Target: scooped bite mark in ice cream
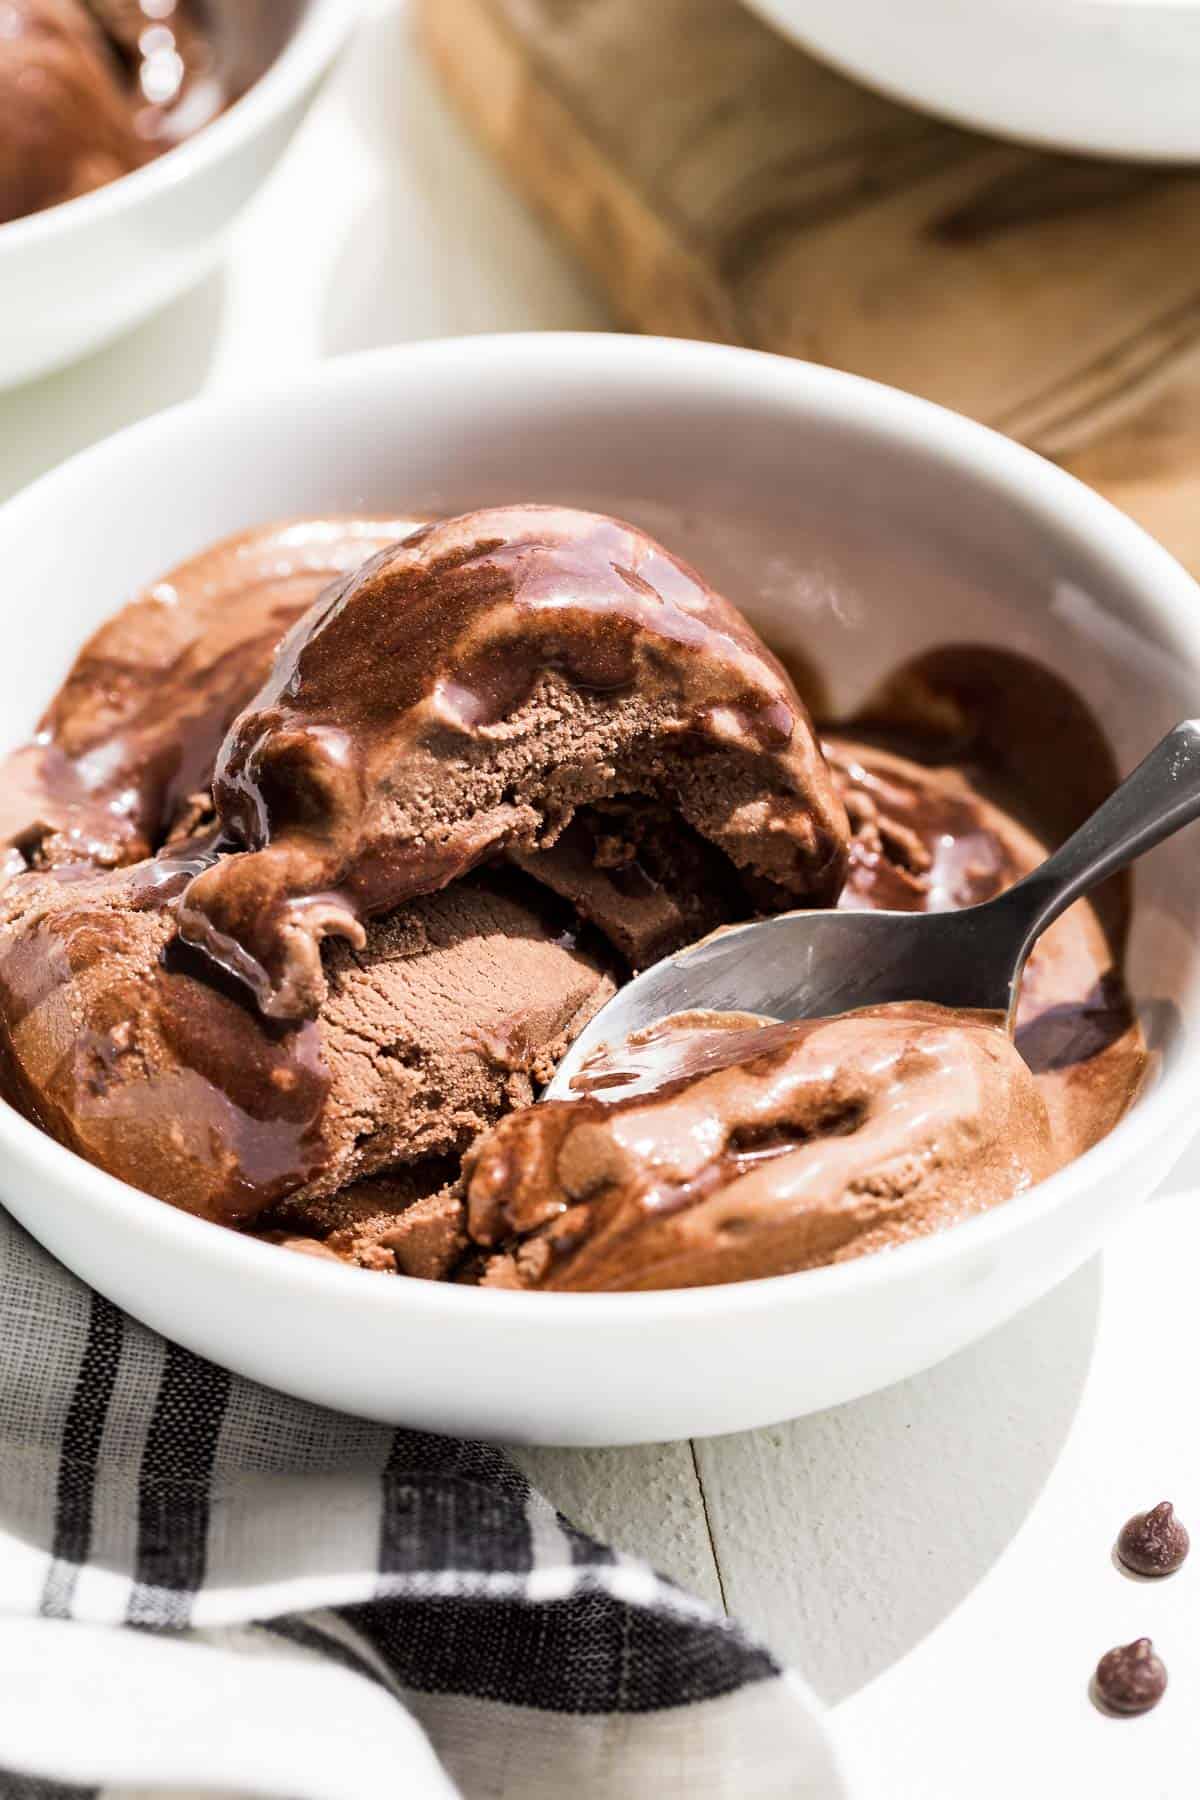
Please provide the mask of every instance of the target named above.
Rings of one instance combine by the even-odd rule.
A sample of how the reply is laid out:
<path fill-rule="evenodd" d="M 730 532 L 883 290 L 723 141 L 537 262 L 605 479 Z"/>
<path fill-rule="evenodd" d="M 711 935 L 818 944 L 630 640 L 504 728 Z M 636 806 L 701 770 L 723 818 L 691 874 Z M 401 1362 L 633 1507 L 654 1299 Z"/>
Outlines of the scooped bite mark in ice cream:
<path fill-rule="evenodd" d="M 495 1252 L 479 1275 L 484 1285 L 583 1290 L 678 1287 L 780 1274 L 865 1254 L 947 1226 L 1013 1197 L 1050 1173 L 1056 1164 L 1049 1117 L 1032 1077 L 996 1018 L 918 1003 L 869 1008 L 835 1018 L 772 1025 L 737 1015 L 677 1015 L 584 1066 L 580 1099 L 547 1104 L 503 1119 L 463 1160 L 470 1238 Z"/>
<path fill-rule="evenodd" d="M 195 879 L 179 906 L 181 935 L 249 985 L 264 1013 L 278 1018 L 315 1017 L 326 987 L 319 946 L 330 935 L 362 944 L 365 920 L 452 882 L 486 859 L 551 850 L 580 809 L 632 795 L 665 807 L 726 860 L 756 905 L 831 904 L 842 885 L 848 836 L 845 817 L 806 713 L 787 675 L 742 617 L 689 568 L 635 528 L 599 515 L 550 507 L 513 505 L 422 527 L 323 596 L 285 639 L 266 685 L 232 728 L 219 757 L 213 795 L 229 855 Z"/>

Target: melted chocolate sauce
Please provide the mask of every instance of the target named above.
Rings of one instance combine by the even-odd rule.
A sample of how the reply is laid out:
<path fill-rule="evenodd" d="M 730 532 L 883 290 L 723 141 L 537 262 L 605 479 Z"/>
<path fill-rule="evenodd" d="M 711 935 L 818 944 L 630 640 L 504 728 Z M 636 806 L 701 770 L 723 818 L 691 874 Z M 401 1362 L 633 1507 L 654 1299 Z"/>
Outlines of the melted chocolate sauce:
<path fill-rule="evenodd" d="M 285 1023 L 260 1011 L 272 948 L 283 929 L 334 919 L 345 934 L 410 895 L 445 885 L 507 846 L 493 836 L 391 840 L 366 830 L 367 809 L 407 776 L 410 747 L 451 760 L 529 700 L 548 671 L 600 702 L 640 696 L 672 706 L 672 755 L 741 752 L 767 765 L 808 723 L 779 667 L 741 620 L 683 565 L 631 530 L 600 518 L 564 536 L 550 509 L 520 509 L 521 532 L 479 537 L 439 554 L 438 526 L 423 527 L 312 602 L 330 568 L 266 568 L 226 651 L 207 655 L 204 631 L 168 665 L 151 668 L 113 654 L 98 633 L 47 715 L 40 737 L 10 764 L 14 779 L 40 783 L 46 818 L 60 822 L 58 884 L 87 883 L 90 857 L 116 862 L 162 840 L 211 773 L 220 738 L 267 670 L 281 630 L 297 618 L 261 693 L 226 738 L 215 788 L 221 823 L 130 870 L 126 911 L 81 898 L 6 945 L 0 968 L 4 1081 L 26 1110 L 56 1136 L 129 1180 L 146 1182 L 136 1157 L 173 1157 L 172 1178 L 156 1185 L 205 1215 L 240 1224 L 311 1181 L 326 1165 L 322 1129 L 330 1083 L 317 1022 Z M 618 795 L 580 808 L 552 851 L 513 854 L 518 867 L 564 898 L 564 941 L 590 918 L 617 944 L 624 912 L 632 962 L 711 927 L 691 893 L 702 888 L 714 924 L 755 911 L 756 888 L 662 801 Z M 985 901 L 1023 872 L 1019 856 L 966 782 L 915 773 L 834 734 L 827 746 L 855 833 L 842 905 L 926 910 Z M 598 1111 L 669 1097 L 698 1078 L 740 1062 L 769 1076 L 813 1027 L 708 1015 L 686 1032 L 656 1033 L 581 1072 L 575 1085 Z M 1037 1074 L 1086 1082 L 1137 1034 L 1118 974 L 1068 1000 L 1041 997 L 1035 953 L 1018 1045 Z M 22 1063 L 26 1020 L 68 987 L 84 993 L 90 969 L 122 959 L 141 973 L 98 985 L 75 1028 L 55 1040 L 58 1062 L 32 1084 Z M 150 975 L 138 957 L 151 914 L 177 915 L 194 883 L 253 865 L 264 878 L 225 888 L 219 930 L 198 946 L 168 933 Z M 694 1183 L 664 1183 L 654 1205 L 679 1209 L 805 1141 L 809 1128 L 740 1133 Z M 972 672 L 962 652 L 929 659 L 922 680 L 945 674 L 960 695 L 989 695 L 1015 729 L 1025 719 L 1003 680 Z M 922 738 L 929 762 L 987 755 L 1001 728 L 959 724 L 951 743 Z M 526 1069 L 530 1051 L 516 1022 L 481 1045 L 502 1068 Z M 575 1206 L 561 1213 L 551 1253 L 561 1259 L 587 1237 L 586 1215 Z M 1116 1117 L 1141 1053 L 1112 1061 Z M 853 1105 L 811 1122 L 825 1136 L 857 1129 Z M 1009 744 L 1007 770 L 1027 769 L 1028 755 Z M 763 905 L 788 904 L 782 890 L 763 895 Z M 888 741 L 879 719 L 862 733 Z M 134 1112 L 155 1129 L 136 1134 Z"/>
<path fill-rule="evenodd" d="M 81 651 L 30 743 L 8 757 L 0 801 L 0 830 L 35 863 L 74 859 L 113 867 L 151 855 L 163 844 L 195 796 L 209 789 L 220 744 L 234 719 L 265 678 L 281 638 L 331 580 L 345 573 L 403 523 L 335 519 L 263 528 L 213 547 L 175 571 L 102 625 Z"/>
<path fill-rule="evenodd" d="M 847 882 L 839 901 L 841 908 L 911 911 L 940 911 L 984 902 L 1012 883 L 1019 873 L 1010 852 L 983 820 L 976 798 L 946 790 L 933 779 L 924 782 L 884 763 L 861 757 L 832 737 L 824 745 L 850 817 L 853 836 Z"/>
<path fill-rule="evenodd" d="M 0 1008 L 6 1025 L 4 1083 L 10 1096 L 53 1135 L 134 1183 L 168 1194 L 187 1209 L 226 1223 L 241 1223 L 317 1176 L 327 1161 L 322 1126 L 330 1080 L 318 1025 L 284 1026 L 262 1018 L 244 987 L 173 935 L 166 935 L 156 964 L 146 972 L 137 914 L 170 913 L 187 881 L 216 857 L 211 847 L 189 846 L 188 852 L 141 865 L 129 875 L 129 913 L 83 902 L 60 913 L 48 909 L 33 928 L 9 941 L 0 962 Z M 69 1006 L 90 989 L 79 1028 L 52 1019 L 58 991 Z M 44 1057 L 47 1032 L 59 1051 L 51 1070 L 40 1061 L 33 1080 L 23 1057 Z M 28 1044 L 22 1026 L 37 1009 L 44 1015 Z M 91 970 L 104 970 L 103 980 L 90 983 Z"/>
<path fill-rule="evenodd" d="M 833 893 L 842 857 L 816 756 L 809 771 L 794 743 L 809 732 L 807 717 L 780 666 L 741 617 L 688 568 L 634 529 L 595 515 L 523 506 L 481 513 L 418 532 L 375 557 L 321 600 L 285 638 L 268 681 L 228 736 L 218 762 L 213 796 L 224 833 L 252 855 L 232 858 L 197 883 L 180 910 L 183 933 L 251 986 L 264 1010 L 283 1017 L 311 1013 L 319 1003 L 319 974 L 312 945 L 327 933 L 362 942 L 362 922 L 417 894 L 441 888 L 508 845 L 514 824 L 544 800 L 537 790 L 477 816 L 457 792 L 470 742 L 518 712 L 549 674 L 598 701 L 628 699 L 646 703 L 627 730 L 641 753 L 761 761 L 760 790 L 805 791 L 805 830 L 782 824 L 775 841 L 793 835 L 797 895 Z M 438 764 L 451 770 L 442 811 L 430 799 L 426 824 L 388 832 L 388 798 L 439 789 Z M 546 809 L 570 812 L 569 771 L 558 771 L 545 797 Z M 596 755 L 581 745 L 582 770 Z"/>

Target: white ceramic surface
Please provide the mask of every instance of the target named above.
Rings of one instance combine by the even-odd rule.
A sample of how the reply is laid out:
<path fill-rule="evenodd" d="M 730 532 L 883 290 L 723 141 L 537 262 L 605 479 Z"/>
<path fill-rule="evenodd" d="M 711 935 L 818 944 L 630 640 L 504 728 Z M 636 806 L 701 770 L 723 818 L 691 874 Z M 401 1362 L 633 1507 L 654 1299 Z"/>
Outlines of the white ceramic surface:
<path fill-rule="evenodd" d="M 975 128 L 1057 148 L 1130 159 L 1200 161 L 1200 109 L 1195 102 L 1200 75 L 1200 4 L 1195 0 L 746 0 L 757 12 L 814 54 L 890 96 Z"/>
<path fill-rule="evenodd" d="M 253 83 L 222 117 L 156 161 L 94 192 L 42 212 L 0 225 L 0 387 L 8 386 L 75 359 L 154 310 L 201 276 L 219 254 L 228 227 L 277 162 L 356 17 L 357 0 L 220 0 L 231 16 L 235 61 Z"/>
<path fill-rule="evenodd" d="M 9 597 L 7 654 L 0 668 L 0 722 L 7 742 L 28 730 L 83 634 L 136 586 L 219 535 L 272 516 L 329 508 L 439 510 L 520 497 L 551 498 L 616 510 L 649 525 L 708 571 L 782 649 L 800 649 L 826 672 L 837 708 L 849 707 L 901 658 L 945 641 L 992 642 L 1033 653 L 1066 674 L 1104 716 L 1124 768 L 1200 696 L 1200 610 L 1196 586 L 1153 541 L 1068 476 L 1006 440 L 918 400 L 830 371 L 719 346 L 587 335 L 466 339 L 406 347 L 325 364 L 272 393 L 204 400 L 134 428 L 52 473 L 0 510 L 0 557 Z M 369 1416 L 446 1430 L 553 1443 L 618 1443 L 730 1431 L 824 1407 L 901 1379 L 977 1338 L 1052 1286 L 1093 1252 L 1109 1224 L 1150 1191 L 1192 1130 L 1198 1069 L 1195 842 L 1183 838 L 1139 866 L 1130 974 L 1150 1034 L 1164 1052 L 1164 1077 L 1106 1142 L 1031 1194 L 951 1232 L 872 1259 L 776 1280 L 679 1293 L 581 1296 L 495 1293 L 383 1279 L 289 1255 L 193 1220 L 98 1173 L 0 1107 L 0 1192 L 9 1208 L 66 1263 L 132 1313 L 192 1348 L 272 1385 Z"/>

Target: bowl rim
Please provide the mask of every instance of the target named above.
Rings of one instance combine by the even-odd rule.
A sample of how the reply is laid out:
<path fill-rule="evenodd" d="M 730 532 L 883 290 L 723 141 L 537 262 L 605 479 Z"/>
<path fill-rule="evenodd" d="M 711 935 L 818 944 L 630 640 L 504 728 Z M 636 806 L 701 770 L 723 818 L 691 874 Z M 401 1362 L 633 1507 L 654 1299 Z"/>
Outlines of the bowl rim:
<path fill-rule="evenodd" d="M 1200 16 L 1200 0 L 968 0 L 923 0 L 923 22 L 909 37 L 912 55 L 896 57 L 862 49 L 862 41 L 829 24 L 832 9 L 822 3 L 816 19 L 798 0 L 744 0 L 767 26 L 853 83 L 939 122 L 1029 149 L 1148 165 L 1189 167 L 1200 160 L 1200 143 L 1187 84 L 1177 79 L 1163 97 L 1166 114 L 1148 129 L 1144 105 L 1101 103 L 1098 90 L 1107 78 L 1122 83 L 1125 94 L 1138 95 L 1140 86 L 1128 79 L 1128 57 L 1161 69 L 1165 55 L 1172 69 L 1190 67 L 1190 60 L 1155 40 L 1155 29 L 1176 35 L 1182 26 L 1193 35 Z M 999 35 L 1018 25 L 1033 32 L 1037 65 L 1054 71 L 1053 88 L 1018 76 L 998 74 L 964 37 L 975 21 Z M 1059 65 L 1069 60 L 1076 84 L 1067 118 L 1053 106 L 1063 82 Z M 1074 63 L 1082 54 L 1092 59 L 1104 80 L 1082 80 Z M 953 26 L 950 51 L 934 36 L 948 22 Z M 877 0 L 866 14 L 861 6 L 838 13 L 878 17 L 882 8 Z"/>
<path fill-rule="evenodd" d="M 1078 23 L 1086 28 L 1103 23 L 1103 14 L 1119 13 L 1142 18 L 1152 18 L 1155 14 L 1200 12 L 1200 0 L 1049 0 L 1049 9 L 1046 0 L 969 0 L 975 11 L 988 11 L 998 16 L 1022 14 L 1041 19 L 1048 9 L 1055 15 L 1055 22 Z M 799 24 L 804 14 L 804 0 L 751 0 L 751 4 L 757 11 L 768 12 L 777 18 L 787 16 Z M 947 9 L 962 10 L 957 0 L 942 0 Z"/>
<path fill-rule="evenodd" d="M 0 505 L 0 545 L 46 505 L 60 485 L 102 481 L 109 461 L 129 452 L 177 455 L 191 430 L 283 405 L 305 403 L 444 367 L 460 383 L 471 369 L 503 370 L 510 383 L 570 367 L 577 376 L 684 377 L 717 398 L 775 406 L 789 402 L 797 413 L 857 428 L 895 449 L 935 455 L 1108 564 L 1190 650 L 1200 691 L 1200 585 L 1144 529 L 1068 472 L 998 432 L 924 399 L 846 372 L 738 346 L 608 333 L 528 332 L 426 340 L 341 356 L 247 393 L 212 392 L 134 424 L 73 456 Z M 170 1255 L 263 1282 L 298 1300 L 337 1295 L 361 1308 L 525 1327 L 542 1318 L 559 1330 L 573 1319 L 579 1329 L 748 1314 L 809 1301 L 822 1304 L 946 1267 L 969 1252 L 986 1252 L 1037 1219 L 1045 1219 L 1170 1135 L 1194 1107 L 1195 1076 L 1200 1075 L 1199 1033 L 1105 1138 L 1043 1182 L 982 1214 L 884 1252 L 799 1272 L 688 1289 L 578 1293 L 476 1289 L 441 1282 L 366 1280 L 367 1271 L 293 1254 L 184 1212 L 92 1166 L 0 1101 L 0 1151 L 53 1187 L 68 1187 L 124 1234 L 153 1238 Z"/>
<path fill-rule="evenodd" d="M 302 14 L 279 53 L 261 75 L 217 118 L 155 159 L 96 189 L 0 225 L 0 256 L 13 255 L 34 244 L 46 245 L 90 224 L 99 226 L 190 181 L 202 178 L 211 167 L 238 151 L 316 81 L 333 60 L 359 18 L 365 0 L 307 0 Z"/>

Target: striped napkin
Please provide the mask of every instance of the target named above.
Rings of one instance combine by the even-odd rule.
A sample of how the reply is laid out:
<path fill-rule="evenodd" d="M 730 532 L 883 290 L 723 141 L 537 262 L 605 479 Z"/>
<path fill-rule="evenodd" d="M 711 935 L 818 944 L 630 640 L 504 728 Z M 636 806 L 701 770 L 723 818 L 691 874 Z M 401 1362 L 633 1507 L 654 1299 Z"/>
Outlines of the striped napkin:
<path fill-rule="evenodd" d="M 355 1421 L 258 1388 L 151 1334 L 76 1281 L 0 1213 L 0 1796 L 266 1794 L 301 1800 L 358 1800 L 393 1793 L 407 1800 L 532 1800 L 841 1795 L 844 1791 L 808 1692 L 731 1624 L 638 1561 L 600 1545 L 570 1526 L 494 1448 Z"/>

